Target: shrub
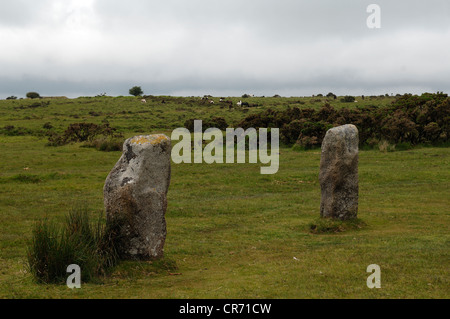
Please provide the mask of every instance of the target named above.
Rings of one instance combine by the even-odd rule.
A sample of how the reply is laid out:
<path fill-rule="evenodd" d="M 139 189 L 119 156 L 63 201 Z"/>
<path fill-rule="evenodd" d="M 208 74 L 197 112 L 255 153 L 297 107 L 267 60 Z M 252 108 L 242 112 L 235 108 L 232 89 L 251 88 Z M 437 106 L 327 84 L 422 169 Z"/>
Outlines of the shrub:
<path fill-rule="evenodd" d="M 93 123 L 73 123 L 75 124 L 70 124 L 62 135 L 55 134 L 51 134 L 48 139 L 49 141 L 48 145 L 53 146 L 58 146 L 67 144 L 71 142 L 87 142 L 91 143 L 94 139 L 100 136 L 105 138 L 107 137 L 115 139 L 124 137 L 121 133 L 117 133 L 115 128 L 110 127 L 108 123 L 102 125 L 98 125 Z"/>
<path fill-rule="evenodd" d="M 355 97 L 353 96 L 344 96 L 340 101 L 344 103 L 348 103 L 353 102 L 355 101 Z"/>
<path fill-rule="evenodd" d="M 428 140 L 432 140 L 430 141 L 436 140 L 440 137 L 441 133 L 441 130 L 439 126 L 436 122 L 430 122 L 425 126 L 423 130 L 425 139 Z"/>
<path fill-rule="evenodd" d="M 311 121 L 310 123 L 309 121 L 304 123 L 304 126 L 298 138 L 300 139 L 303 137 L 315 137 L 318 139 L 318 143 L 322 143 L 322 141 L 325 135 L 327 130 L 333 126 L 331 125 L 321 121 L 315 122 Z"/>
<path fill-rule="evenodd" d="M 199 119 L 189 119 L 185 121 L 184 126 L 187 129 L 191 132 L 195 131 L 194 130 L 194 121 L 197 120 L 201 120 Z"/>
<path fill-rule="evenodd" d="M 214 127 L 219 129 L 222 130 L 226 130 L 228 127 L 228 125 L 226 121 L 223 117 L 213 117 L 210 122 L 210 127 Z"/>
<path fill-rule="evenodd" d="M 28 108 L 34 108 L 43 107 L 47 107 L 50 103 L 50 101 L 45 101 L 47 102 L 41 101 L 43 102 L 35 102 L 29 105 Z"/>
<path fill-rule="evenodd" d="M 324 121 L 330 123 L 335 123 L 338 112 L 329 104 L 327 103 L 325 103 L 323 107 L 317 112 L 318 119 L 321 121 Z"/>
<path fill-rule="evenodd" d="M 304 124 L 305 120 L 294 120 L 287 124 L 284 124 L 280 130 L 281 136 L 281 141 L 286 144 L 292 144 L 296 142 L 304 126 Z"/>
<path fill-rule="evenodd" d="M 111 238 L 112 238 L 111 226 L 107 224 L 103 223 L 101 219 L 93 223 L 89 219 L 88 209 L 84 208 L 76 208 L 69 213 L 62 227 L 45 219 L 36 223 L 33 230 L 31 239 L 27 245 L 27 268 L 37 281 L 47 283 L 65 283 L 66 279 L 68 275 L 66 271 L 67 267 L 72 264 L 77 264 L 81 269 L 81 277 L 82 281 L 87 282 L 98 276 L 106 274 L 117 262 L 117 254 Z"/>
<path fill-rule="evenodd" d="M 414 96 L 410 94 L 406 94 L 395 99 L 390 105 L 381 107 L 369 106 L 362 108 L 348 108 L 334 109 L 332 105 L 327 103 L 319 110 L 308 108 L 289 107 L 281 112 L 268 109 L 258 114 L 249 115 L 236 125 L 245 129 L 252 127 L 257 129 L 263 127 L 280 127 L 280 139 L 286 144 L 296 143 L 296 149 L 308 148 L 320 145 L 327 130 L 334 126 L 346 124 L 353 124 L 358 127 L 360 146 L 376 147 L 378 141 L 385 140 L 389 147 L 381 145 L 381 149 L 394 150 L 396 143 L 401 148 L 408 148 L 421 143 L 446 145 L 450 135 L 450 98 L 445 94 L 441 93 L 433 94 L 425 93 L 420 96 Z M 353 101 L 354 97 L 345 97 L 344 100 Z"/>
<path fill-rule="evenodd" d="M 305 150 L 320 146 L 321 145 L 321 141 L 319 141 L 318 137 L 314 136 L 303 136 L 301 135 L 298 139 L 296 143 L 296 145 L 300 146 L 301 148 Z"/>
<path fill-rule="evenodd" d="M 33 135 L 34 133 L 33 131 L 27 128 L 20 127 L 16 127 L 12 125 L 6 125 L 5 127 L 1 128 L 0 129 L 0 134 L 2 134 L 8 136 L 16 136 Z"/>
<path fill-rule="evenodd" d="M 409 142 L 417 142 L 418 138 L 418 132 L 416 128 L 416 124 L 412 121 L 400 111 L 398 111 L 391 116 L 387 118 L 381 128 L 382 137 L 386 139 L 392 143 Z"/>
<path fill-rule="evenodd" d="M 35 92 L 28 92 L 26 95 L 27 98 L 33 99 L 40 98 L 40 97 L 39 93 Z"/>

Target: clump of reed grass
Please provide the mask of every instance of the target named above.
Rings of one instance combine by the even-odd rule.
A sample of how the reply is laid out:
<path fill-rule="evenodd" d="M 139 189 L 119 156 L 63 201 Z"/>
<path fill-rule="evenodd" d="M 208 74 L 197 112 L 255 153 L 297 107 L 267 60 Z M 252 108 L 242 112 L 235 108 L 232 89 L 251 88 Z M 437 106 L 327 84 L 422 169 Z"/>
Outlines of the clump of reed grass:
<path fill-rule="evenodd" d="M 68 276 L 67 267 L 73 263 L 81 267 L 81 281 L 87 282 L 106 274 L 116 265 L 118 258 L 112 239 L 112 225 L 106 224 L 100 216 L 97 221 L 91 222 L 87 208 L 81 207 L 70 210 L 62 226 L 45 219 L 37 222 L 34 227 L 32 237 L 27 246 L 27 268 L 37 281 L 48 283 L 65 283 Z"/>

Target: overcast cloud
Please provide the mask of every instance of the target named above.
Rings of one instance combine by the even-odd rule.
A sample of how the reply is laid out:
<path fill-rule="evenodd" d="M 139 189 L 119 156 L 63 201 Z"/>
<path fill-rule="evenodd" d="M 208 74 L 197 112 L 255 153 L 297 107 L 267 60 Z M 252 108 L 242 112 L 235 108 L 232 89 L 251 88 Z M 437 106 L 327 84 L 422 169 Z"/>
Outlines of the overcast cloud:
<path fill-rule="evenodd" d="M 125 1 L 107 0 L 0 0 L 0 99 L 12 95 L 23 97 L 28 91 L 36 91 L 45 96 L 64 95 L 71 97 L 99 94 L 105 92 L 109 95 L 128 95 L 128 89 L 135 85 L 141 86 L 145 94 L 239 96 L 243 94 L 297 96 L 333 92 L 340 95 L 349 94 L 419 93 L 442 91 L 450 93 L 450 0 L 410 1 L 314 0 L 171 0 L 159 1 L 129 0 Z M 369 29 L 366 24 L 367 6 L 376 2 L 381 8 L 381 29 Z"/>

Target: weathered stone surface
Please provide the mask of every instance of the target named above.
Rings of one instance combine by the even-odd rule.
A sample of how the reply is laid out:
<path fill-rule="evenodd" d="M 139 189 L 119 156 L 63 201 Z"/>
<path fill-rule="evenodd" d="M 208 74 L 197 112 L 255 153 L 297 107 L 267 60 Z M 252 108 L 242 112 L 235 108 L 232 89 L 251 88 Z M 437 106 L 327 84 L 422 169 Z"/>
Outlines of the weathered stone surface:
<path fill-rule="evenodd" d="M 358 205 L 358 149 L 359 139 L 357 127 L 351 124 L 348 124 L 328 130 L 322 144 L 319 179 L 321 188 L 321 198 L 320 213 L 322 217 L 329 217 L 337 219 L 345 220 L 357 217 Z"/>
<path fill-rule="evenodd" d="M 104 187 L 104 202 L 107 220 L 114 226 L 115 230 L 114 240 L 117 246 L 120 257 L 124 259 L 156 259 L 162 257 L 166 234 L 165 214 L 167 206 L 167 194 L 170 182 L 171 168 L 171 141 L 166 135 L 158 134 L 157 135 L 139 136 L 127 139 L 124 143 L 122 156 L 107 177 Z"/>

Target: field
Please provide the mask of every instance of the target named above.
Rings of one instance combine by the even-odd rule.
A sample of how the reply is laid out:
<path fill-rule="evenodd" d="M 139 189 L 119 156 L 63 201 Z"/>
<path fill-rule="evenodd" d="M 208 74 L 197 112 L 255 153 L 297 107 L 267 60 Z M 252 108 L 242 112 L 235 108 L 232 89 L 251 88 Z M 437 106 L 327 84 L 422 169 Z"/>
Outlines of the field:
<path fill-rule="evenodd" d="M 276 175 L 260 175 L 261 164 L 172 164 L 172 178 L 168 195 L 167 232 L 164 260 L 152 262 L 121 262 L 112 274 L 96 282 L 83 284 L 82 289 L 70 290 L 64 285 L 37 284 L 26 270 L 26 241 L 30 239 L 34 223 L 46 217 L 59 223 L 73 206 L 88 205 L 94 216 L 103 211 L 103 185 L 107 175 L 121 155 L 120 151 L 104 152 L 75 143 L 61 146 L 47 146 L 44 124 L 58 132 L 64 131 L 69 124 L 81 122 L 106 123 L 122 132 L 125 138 L 138 134 L 165 133 L 170 137 L 171 131 L 192 118 L 224 117 L 231 128 L 246 116 L 268 108 L 281 109 L 291 106 L 319 108 L 326 98 L 297 97 L 293 98 L 254 98 L 244 99 L 256 107 L 230 109 L 214 98 L 215 104 L 203 103 L 200 98 L 152 97 L 144 104 L 134 97 L 83 97 L 76 99 L 0 100 L 0 128 L 14 126 L 0 135 L 0 298 L 345 298 L 449 298 L 450 234 L 449 165 L 450 149 L 445 147 L 417 147 L 406 151 L 383 152 L 377 149 L 361 150 L 359 160 L 359 217 L 366 225 L 343 232 L 317 234 L 310 231 L 309 225 L 319 217 L 320 189 L 318 181 L 320 150 L 296 151 L 289 147 L 280 148 L 280 169 Z M 377 263 L 381 268 L 381 289 L 368 289 L 366 267 Z M 352 107 L 387 105 L 394 97 L 358 98 Z M 329 101 L 337 108 L 347 105 L 338 101 Z M 235 104 L 240 98 L 228 98 Z"/>

